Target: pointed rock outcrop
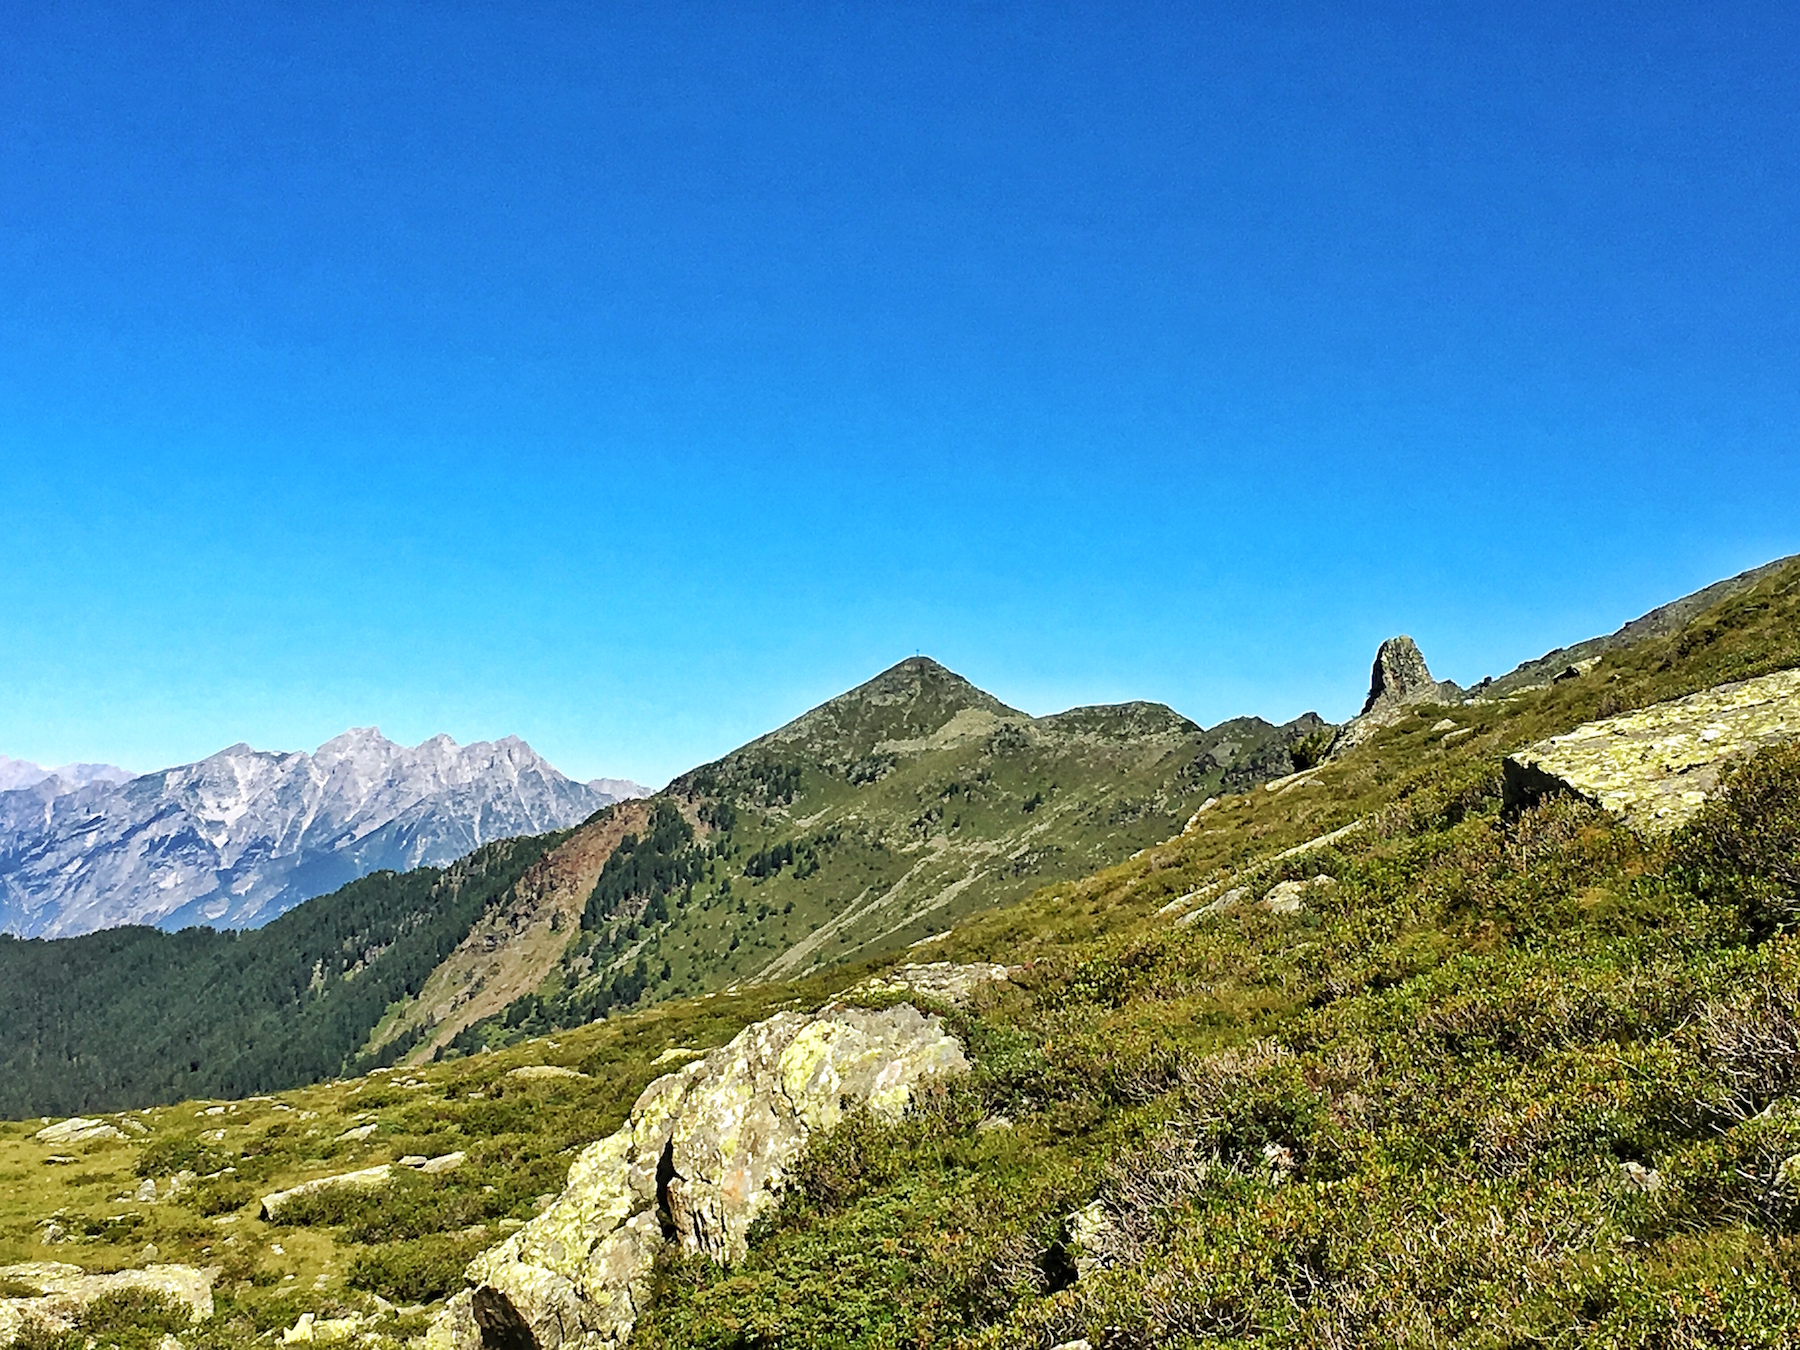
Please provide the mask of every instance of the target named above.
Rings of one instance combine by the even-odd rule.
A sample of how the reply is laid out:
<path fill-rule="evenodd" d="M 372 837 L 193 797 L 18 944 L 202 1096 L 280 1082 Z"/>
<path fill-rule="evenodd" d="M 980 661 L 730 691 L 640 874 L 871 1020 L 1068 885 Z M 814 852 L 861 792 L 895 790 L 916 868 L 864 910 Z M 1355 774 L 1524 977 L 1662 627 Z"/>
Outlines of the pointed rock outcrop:
<path fill-rule="evenodd" d="M 1452 682 L 1435 680 L 1420 649 L 1411 636 L 1401 635 L 1387 639 L 1380 645 L 1371 672 L 1369 691 L 1360 715 L 1343 726 L 1333 741 L 1328 755 L 1335 757 L 1359 744 L 1384 727 L 1394 724 L 1407 710 L 1418 704 L 1460 702 L 1463 691 Z"/>

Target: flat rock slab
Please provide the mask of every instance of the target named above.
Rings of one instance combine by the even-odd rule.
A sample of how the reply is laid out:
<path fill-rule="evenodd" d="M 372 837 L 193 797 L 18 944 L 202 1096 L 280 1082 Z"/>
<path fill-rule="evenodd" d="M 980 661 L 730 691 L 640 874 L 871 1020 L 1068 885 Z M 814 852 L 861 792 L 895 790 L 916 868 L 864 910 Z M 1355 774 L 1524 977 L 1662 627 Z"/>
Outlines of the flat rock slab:
<path fill-rule="evenodd" d="M 1677 700 L 1590 723 L 1515 753 L 1504 764 L 1507 804 L 1519 805 L 1556 791 L 1572 792 L 1622 817 L 1634 830 L 1668 832 L 1688 820 L 1718 785 L 1726 764 L 1768 746 L 1800 737 L 1800 670 L 1791 670 L 1720 686 Z"/>
<path fill-rule="evenodd" d="M 325 1190 L 340 1188 L 355 1188 L 368 1189 L 386 1185 L 392 1177 L 392 1165 L 382 1164 L 377 1166 L 353 1172 L 315 1179 L 285 1190 L 266 1195 L 261 1201 L 260 1216 L 265 1222 L 279 1222 L 282 1214 L 295 1200 Z M 460 1163 L 460 1155 L 447 1155 L 456 1157 Z"/>
<path fill-rule="evenodd" d="M 44 1127 L 35 1133 L 35 1139 L 46 1144 L 66 1144 L 107 1139 L 119 1139 L 124 1137 L 123 1131 L 103 1120 L 78 1117 L 73 1117 Z"/>
<path fill-rule="evenodd" d="M 982 985 L 1008 982 L 1007 966 L 994 963 L 971 963 L 934 962 L 918 964 L 905 964 L 863 981 L 840 997 L 852 1003 L 858 998 L 906 997 L 923 996 L 960 1008 Z"/>

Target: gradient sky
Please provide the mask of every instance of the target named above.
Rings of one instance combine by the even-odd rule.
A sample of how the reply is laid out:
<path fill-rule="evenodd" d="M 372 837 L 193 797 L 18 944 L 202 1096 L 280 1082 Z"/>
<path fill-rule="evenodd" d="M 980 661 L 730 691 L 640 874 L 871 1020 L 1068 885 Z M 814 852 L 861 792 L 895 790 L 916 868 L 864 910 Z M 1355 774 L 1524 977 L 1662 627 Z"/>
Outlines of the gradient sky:
<path fill-rule="evenodd" d="M 1030 712 L 1133 697 L 1164 701 L 1196 719 L 1354 713 L 1379 639 L 1410 631 L 1442 676 L 1470 682 L 1800 546 L 1800 18 L 1794 5 L 656 4 L 5 4 L 0 16 L 0 752 L 50 763 L 99 758 L 146 770 L 224 747 L 309 748 L 351 724 L 400 738 L 524 736 L 567 772 L 664 781 L 920 649 Z"/>

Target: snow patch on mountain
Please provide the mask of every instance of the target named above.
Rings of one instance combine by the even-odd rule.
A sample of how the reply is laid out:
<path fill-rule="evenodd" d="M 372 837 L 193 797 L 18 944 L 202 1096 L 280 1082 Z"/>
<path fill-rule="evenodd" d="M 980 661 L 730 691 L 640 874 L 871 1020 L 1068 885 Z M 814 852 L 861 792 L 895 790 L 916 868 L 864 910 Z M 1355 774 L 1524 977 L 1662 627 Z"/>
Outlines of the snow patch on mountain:
<path fill-rule="evenodd" d="M 358 728 L 327 741 L 312 753 L 259 751 L 241 743 L 195 763 L 142 775 L 72 775 L 25 765 L 0 792 L 0 931 L 23 936 L 67 936 L 123 924 L 259 926 L 302 901 L 373 871 L 443 864 L 495 839 L 571 827 L 609 803 L 644 791 L 623 780 L 572 781 L 516 737 L 462 746 L 443 734 L 410 748 L 388 741 L 376 728 Z M 0 772 L 25 763 L 4 759 Z"/>

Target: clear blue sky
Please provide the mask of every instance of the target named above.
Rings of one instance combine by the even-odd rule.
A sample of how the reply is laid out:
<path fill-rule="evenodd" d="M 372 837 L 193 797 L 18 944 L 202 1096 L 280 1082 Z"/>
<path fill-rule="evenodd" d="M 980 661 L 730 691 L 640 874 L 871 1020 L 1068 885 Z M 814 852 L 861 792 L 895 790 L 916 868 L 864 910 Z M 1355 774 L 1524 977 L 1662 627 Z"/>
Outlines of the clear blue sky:
<path fill-rule="evenodd" d="M 688 5 L 7 5 L 0 80 L 0 752 L 46 761 L 105 758 L 144 770 L 234 743 L 304 749 L 355 723 L 404 739 L 522 734 L 567 771 L 663 781 L 920 649 L 1028 711 L 1141 696 L 1200 718 L 1354 712 L 1377 641 L 1410 631 L 1441 675 L 1469 682 L 1800 544 L 1800 11 L 1791 5 Z"/>

